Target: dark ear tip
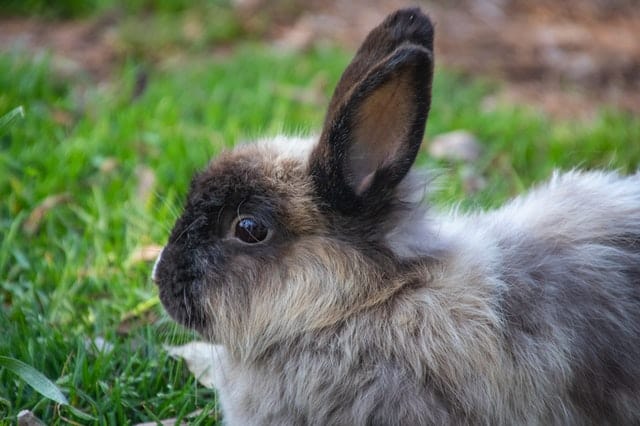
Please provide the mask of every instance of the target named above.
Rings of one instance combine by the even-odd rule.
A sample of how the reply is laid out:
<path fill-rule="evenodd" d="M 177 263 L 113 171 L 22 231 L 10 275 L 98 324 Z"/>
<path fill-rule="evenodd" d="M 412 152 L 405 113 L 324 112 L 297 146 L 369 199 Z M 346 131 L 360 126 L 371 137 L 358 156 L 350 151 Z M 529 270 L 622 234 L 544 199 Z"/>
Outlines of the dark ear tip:
<path fill-rule="evenodd" d="M 433 50 L 433 46 L 434 28 L 430 18 L 426 15 L 417 7 L 398 10 L 387 17 L 381 26 L 386 30 L 391 38 L 397 45 L 404 42 L 410 42 L 424 47 L 429 50 Z"/>
<path fill-rule="evenodd" d="M 423 47 L 412 44 L 406 44 L 395 50 L 393 54 L 393 60 L 389 61 L 392 66 L 402 62 L 409 63 L 413 63 L 433 66 L 433 52 Z M 425 77 L 430 77 L 429 75 L 425 75 Z"/>

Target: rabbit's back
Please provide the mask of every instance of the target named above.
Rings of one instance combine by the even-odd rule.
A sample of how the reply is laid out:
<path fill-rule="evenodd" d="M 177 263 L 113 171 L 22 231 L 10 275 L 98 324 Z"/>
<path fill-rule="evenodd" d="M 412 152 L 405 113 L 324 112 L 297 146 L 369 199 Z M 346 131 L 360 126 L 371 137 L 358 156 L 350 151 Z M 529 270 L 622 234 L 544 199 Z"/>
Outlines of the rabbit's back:
<path fill-rule="evenodd" d="M 531 387 L 519 397 L 521 402 L 538 391 L 549 402 L 548 393 L 558 392 L 558 407 L 553 412 L 574 412 L 597 423 L 630 424 L 640 421 L 640 174 L 622 178 L 614 173 L 593 172 L 589 173 L 572 172 L 555 176 L 548 185 L 539 188 L 499 210 L 480 218 L 486 232 L 492 232 L 500 254 L 496 272 L 503 285 L 498 309 L 503 319 L 505 351 L 519 367 L 519 380 Z"/>

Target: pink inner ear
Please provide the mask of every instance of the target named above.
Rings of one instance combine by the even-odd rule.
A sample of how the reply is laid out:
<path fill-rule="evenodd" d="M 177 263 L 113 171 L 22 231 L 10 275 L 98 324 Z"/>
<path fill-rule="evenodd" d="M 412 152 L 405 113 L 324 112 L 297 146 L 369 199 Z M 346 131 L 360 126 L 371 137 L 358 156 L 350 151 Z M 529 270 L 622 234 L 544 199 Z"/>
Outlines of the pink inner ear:
<path fill-rule="evenodd" d="M 356 195 L 360 195 L 365 192 L 366 189 L 369 188 L 372 183 L 373 179 L 375 175 L 375 171 L 367 175 L 363 178 L 359 184 L 355 189 L 355 191 Z"/>
<path fill-rule="evenodd" d="M 349 154 L 347 166 L 352 187 L 359 194 L 365 191 L 371 184 L 376 171 L 385 166 L 394 163 L 403 153 L 403 148 L 407 141 L 408 132 L 414 113 L 412 107 L 413 97 L 412 88 L 408 76 L 403 73 L 397 76 L 372 92 L 362 103 L 357 114 L 353 133 L 354 139 Z"/>

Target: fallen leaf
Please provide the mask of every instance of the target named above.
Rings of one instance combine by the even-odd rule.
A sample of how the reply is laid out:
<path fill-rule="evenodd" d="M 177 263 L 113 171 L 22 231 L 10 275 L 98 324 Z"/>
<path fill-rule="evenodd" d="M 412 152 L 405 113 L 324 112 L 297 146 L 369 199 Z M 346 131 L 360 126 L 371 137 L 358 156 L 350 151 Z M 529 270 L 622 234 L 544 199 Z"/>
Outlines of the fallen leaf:
<path fill-rule="evenodd" d="M 123 316 L 118 326 L 117 331 L 120 335 L 127 335 L 134 329 L 142 326 L 151 324 L 157 321 L 158 317 L 157 313 L 153 308 L 159 304 L 160 302 L 158 297 L 153 297 L 142 302 L 137 305 Z"/>
<path fill-rule="evenodd" d="M 153 324 L 159 320 L 159 316 L 154 310 L 150 310 L 137 315 L 133 316 L 125 316 L 118 325 L 116 330 L 118 334 L 122 336 L 126 336 L 130 335 L 133 330 L 146 326 Z"/>
<path fill-rule="evenodd" d="M 108 174 L 112 172 L 118 168 L 119 164 L 118 160 L 116 158 L 112 157 L 107 157 L 100 163 L 99 168 L 100 172 L 104 174 Z"/>
<path fill-rule="evenodd" d="M 202 40 L 205 35 L 203 24 L 200 17 L 193 14 L 189 14 L 183 21 L 182 32 L 184 36 L 189 43 L 196 43 Z"/>
<path fill-rule="evenodd" d="M 59 108 L 54 108 L 51 113 L 52 118 L 55 123 L 65 126 L 71 126 L 74 122 L 74 118 L 72 113 L 63 109 Z"/>
<path fill-rule="evenodd" d="M 148 262 L 155 261 L 162 249 L 162 246 L 155 244 L 151 244 L 135 249 L 131 254 L 128 261 L 130 263 Z"/>
<path fill-rule="evenodd" d="M 70 201 L 73 197 L 68 193 L 62 193 L 60 194 L 51 195 L 47 197 L 36 207 L 33 210 L 23 225 L 23 231 L 29 235 L 36 234 L 44 218 L 49 211 L 59 205 Z"/>

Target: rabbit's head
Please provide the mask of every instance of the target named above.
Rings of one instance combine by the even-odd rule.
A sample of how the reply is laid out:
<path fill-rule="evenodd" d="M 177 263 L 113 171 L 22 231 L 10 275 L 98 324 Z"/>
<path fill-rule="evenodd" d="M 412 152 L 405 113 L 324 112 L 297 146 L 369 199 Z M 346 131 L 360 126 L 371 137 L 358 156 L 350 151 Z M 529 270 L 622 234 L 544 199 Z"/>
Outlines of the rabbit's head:
<path fill-rule="evenodd" d="M 391 15 L 368 35 L 336 87 L 319 140 L 277 138 L 240 147 L 219 156 L 203 171 L 193 178 L 184 210 L 153 270 L 164 306 L 177 321 L 202 333 L 205 337 L 242 356 L 269 348 L 271 344 L 313 330 L 331 325 L 383 301 L 412 280 L 403 273 L 407 260 L 399 257 L 389 245 L 388 235 L 393 234 L 409 208 L 404 192 L 405 178 L 420 148 L 430 104 L 433 63 L 433 29 L 430 20 L 417 9 L 405 9 Z"/>

